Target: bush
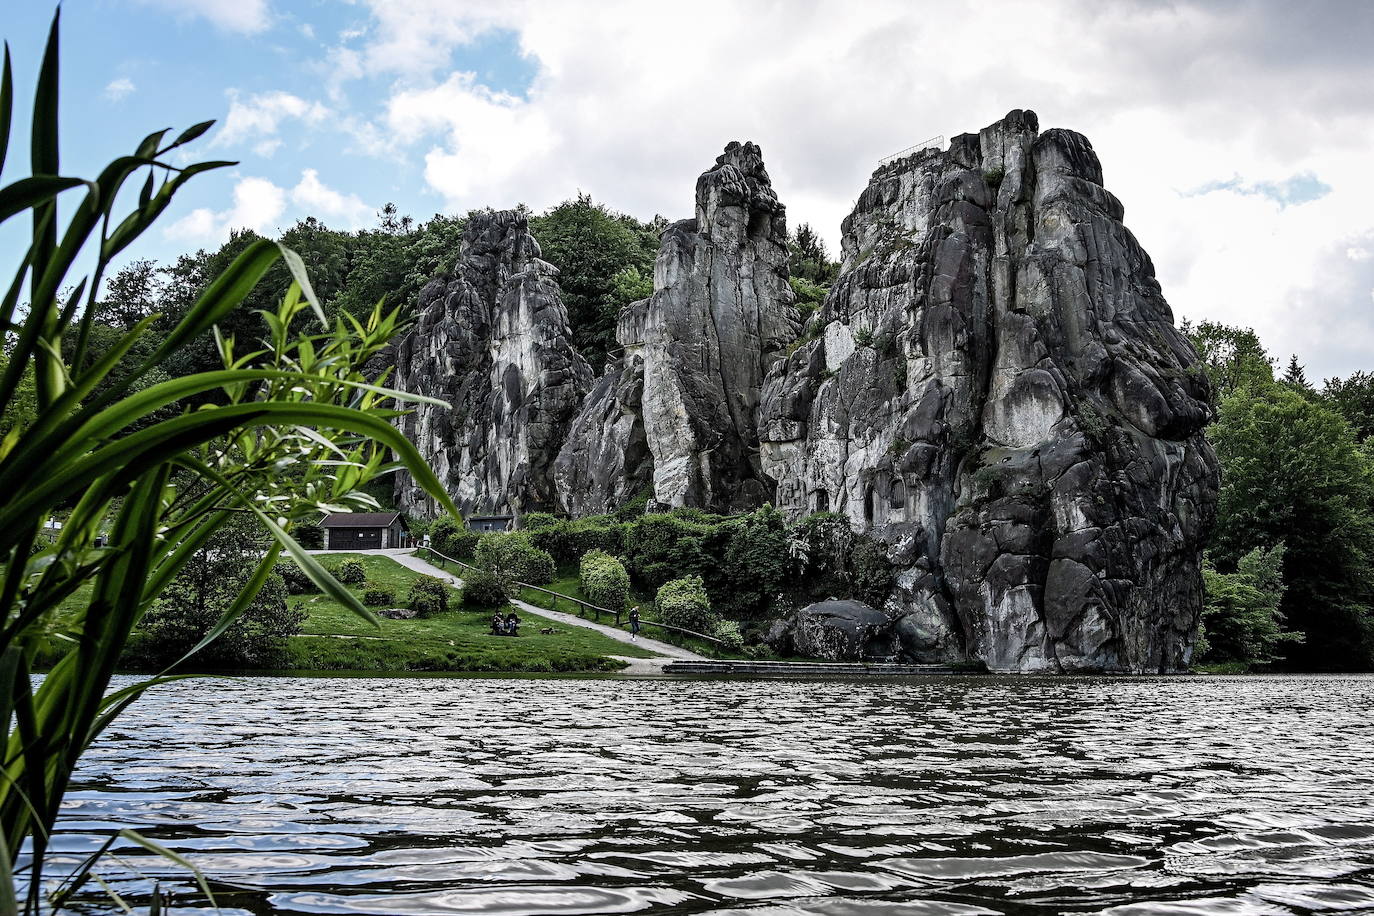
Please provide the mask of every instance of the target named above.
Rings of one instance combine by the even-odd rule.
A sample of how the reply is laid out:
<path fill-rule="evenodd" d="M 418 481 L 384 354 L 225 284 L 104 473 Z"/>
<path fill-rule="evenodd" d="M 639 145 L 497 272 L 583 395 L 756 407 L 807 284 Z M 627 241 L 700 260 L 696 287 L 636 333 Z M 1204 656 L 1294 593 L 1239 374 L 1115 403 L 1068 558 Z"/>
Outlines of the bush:
<path fill-rule="evenodd" d="M 580 584 L 584 597 L 593 604 L 611 610 L 623 610 L 629 594 L 630 583 L 628 573 L 620 560 L 601 550 L 591 550 L 584 555 L 580 564 Z"/>
<path fill-rule="evenodd" d="M 559 524 L 559 519 L 551 513 L 537 512 L 524 514 L 520 519 L 520 527 L 527 532 L 551 527 Z"/>
<path fill-rule="evenodd" d="M 366 570 L 361 562 L 354 560 L 348 560 L 341 563 L 334 572 L 335 578 L 341 583 L 347 585 L 360 585 L 366 582 Z"/>
<path fill-rule="evenodd" d="M 365 591 L 363 598 L 363 603 L 369 607 L 390 607 L 395 605 L 396 598 L 394 591 L 383 588 L 370 588 Z"/>
<path fill-rule="evenodd" d="M 281 576 L 288 594 L 293 595 L 308 594 L 316 592 L 317 588 L 297 563 L 291 561 L 278 562 L 274 571 Z"/>
<path fill-rule="evenodd" d="M 486 570 L 470 570 L 464 572 L 462 599 L 464 604 L 472 607 L 485 609 L 506 606 L 509 601 L 508 587 L 493 573 Z"/>
<path fill-rule="evenodd" d="M 734 651 L 740 651 L 744 646 L 742 634 L 738 623 L 730 620 L 721 620 L 717 625 L 713 635 L 723 643 L 724 648 Z"/>
<path fill-rule="evenodd" d="M 677 576 L 694 574 L 700 575 L 708 569 L 707 541 L 715 531 L 714 526 L 663 514 L 645 515 L 626 526 L 625 543 L 626 565 L 633 576 L 648 588 L 657 588 Z"/>
<path fill-rule="evenodd" d="M 756 615 L 766 611 L 773 599 L 785 586 L 789 577 L 788 537 L 784 516 L 770 506 L 766 506 L 721 526 L 724 543 L 720 561 L 712 564 L 713 573 L 708 580 L 713 606 L 722 613 L 733 616 Z"/>
<path fill-rule="evenodd" d="M 448 611 L 449 587 L 444 581 L 434 577 L 424 576 L 417 579 L 411 584 L 407 598 L 407 606 L 421 617 L 430 617 Z"/>
<path fill-rule="evenodd" d="M 479 538 L 478 534 L 467 529 L 462 520 L 447 516 L 441 516 L 432 522 L 429 529 L 430 542 L 433 549 L 449 557 L 460 560 L 467 560 L 471 559 Z"/>
<path fill-rule="evenodd" d="M 554 560 L 549 553 L 534 546 L 526 533 L 522 532 L 487 533 L 480 537 L 474 555 L 474 560 L 477 566 L 491 571 L 502 579 L 543 586 L 553 581 L 555 573 Z"/>
<path fill-rule="evenodd" d="M 722 621 L 711 608 L 710 601 L 701 577 L 693 575 L 668 581 L 658 589 L 656 599 L 658 613 L 663 623 L 705 634 L 713 634 Z"/>
<path fill-rule="evenodd" d="M 293 527 L 292 534 L 301 546 L 308 549 L 319 549 L 323 547 L 324 539 L 323 528 L 317 524 L 301 523 Z"/>
<path fill-rule="evenodd" d="M 579 562 L 581 557 L 591 550 L 599 550 L 618 555 L 624 551 L 625 526 L 610 516 L 597 516 L 573 522 L 564 520 L 554 520 L 552 524 L 542 524 L 538 527 L 525 529 L 532 544 L 550 554 L 558 566 Z"/>

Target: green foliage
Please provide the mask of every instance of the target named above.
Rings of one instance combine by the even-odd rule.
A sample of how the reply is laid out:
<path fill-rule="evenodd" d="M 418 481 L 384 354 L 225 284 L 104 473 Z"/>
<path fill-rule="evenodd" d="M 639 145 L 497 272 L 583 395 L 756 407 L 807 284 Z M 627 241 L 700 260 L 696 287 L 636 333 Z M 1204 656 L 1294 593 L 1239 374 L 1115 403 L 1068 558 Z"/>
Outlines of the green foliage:
<path fill-rule="evenodd" d="M 829 290 L 827 286 L 817 284 L 798 276 L 793 276 L 788 280 L 796 297 L 796 302 L 802 321 L 806 320 L 820 309 Z"/>
<path fill-rule="evenodd" d="M 731 620 L 721 620 L 716 624 L 714 633 L 707 635 L 713 635 L 722 642 L 725 649 L 732 651 L 741 651 L 744 647 L 744 641 L 739 623 Z"/>
<path fill-rule="evenodd" d="M 304 570 L 296 562 L 284 561 L 277 564 L 274 570 L 282 579 L 288 594 L 295 595 L 311 593 L 315 591 L 316 587 Z"/>
<path fill-rule="evenodd" d="M 502 607 L 509 603 L 509 593 L 507 585 L 493 572 L 483 569 L 475 569 L 463 571 L 463 589 L 462 598 L 465 605 L 480 609 Z"/>
<path fill-rule="evenodd" d="M 627 303 L 641 297 L 652 271 L 658 248 L 658 235 L 665 224 L 647 225 L 623 214 L 613 213 L 584 193 L 531 220 L 531 230 L 540 246 L 543 258 L 559 269 L 559 283 L 568 312 L 575 344 L 592 366 L 600 368 L 614 342 L 614 328 L 619 311 Z"/>
<path fill-rule="evenodd" d="M 1306 637 L 1304 643 L 1288 647 L 1288 662 L 1306 668 L 1367 668 L 1374 660 L 1374 637 L 1370 622 L 1374 593 L 1374 458 L 1357 443 L 1352 429 L 1338 413 L 1285 386 L 1274 384 L 1238 388 L 1220 404 L 1219 419 L 1210 432 L 1222 469 L 1222 484 L 1211 554 L 1220 572 L 1236 572 L 1243 557 L 1257 548 L 1286 543 L 1282 616 Z"/>
<path fill-rule="evenodd" d="M 1283 568 L 1284 547 L 1282 543 L 1272 549 L 1256 548 L 1240 558 L 1236 573 L 1220 573 L 1209 562 L 1204 565 L 1203 573 L 1205 596 L 1202 624 L 1195 658 L 1204 663 L 1242 663 L 1247 666 L 1268 664 L 1278 660 L 1283 644 L 1301 642 L 1302 634 L 1284 630 L 1284 619 L 1279 607 L 1284 593 Z"/>
<path fill-rule="evenodd" d="M 725 542 L 718 562 L 712 563 L 713 573 L 710 577 L 712 604 L 719 612 L 733 616 L 757 615 L 766 611 L 775 596 L 782 591 L 788 579 L 789 567 L 788 544 L 785 520 L 782 514 L 769 505 L 754 512 L 732 520 L 721 526 Z"/>
<path fill-rule="evenodd" d="M 553 524 L 546 524 L 531 530 L 527 526 L 526 531 L 532 544 L 550 554 L 559 567 L 577 562 L 587 551 L 600 550 L 615 554 L 623 553 L 625 540 L 625 526 L 613 517 L 601 516 L 582 519 L 577 521 L 555 520 Z"/>
<path fill-rule="evenodd" d="M 808 223 L 801 223 L 789 237 L 788 241 L 789 269 L 790 275 L 815 286 L 828 286 L 838 276 L 839 264 L 831 259 L 824 241 L 812 228 Z"/>
<path fill-rule="evenodd" d="M 1005 178 L 1005 168 L 999 165 L 985 171 L 983 174 L 984 181 L 993 189 L 997 189 Z"/>
<path fill-rule="evenodd" d="M 341 562 L 334 571 L 335 578 L 340 582 L 347 585 L 362 585 L 366 580 L 366 572 L 362 564 L 354 559 Z"/>
<path fill-rule="evenodd" d="M 1374 435 L 1374 372 L 1357 371 L 1344 380 L 1338 377 L 1326 380 L 1322 394 L 1323 403 L 1342 415 L 1351 426 L 1358 439 L 1365 440 Z"/>
<path fill-rule="evenodd" d="M 849 577 L 852 584 L 852 594 L 855 599 L 876 608 L 882 608 L 890 595 L 895 582 L 895 570 L 889 560 L 886 545 L 870 537 L 856 538 L 849 557 Z"/>
<path fill-rule="evenodd" d="M 660 620 L 666 624 L 713 636 L 721 622 L 720 617 L 712 610 L 709 598 L 701 577 L 693 575 L 669 580 L 658 588 L 655 603 Z"/>
<path fill-rule="evenodd" d="M 413 581 L 407 594 L 407 607 L 414 611 L 421 617 L 433 617 L 448 611 L 450 588 L 448 584 L 437 578 L 429 576 L 423 576 Z"/>
<path fill-rule="evenodd" d="M 652 514 L 641 517 L 628 525 L 625 534 L 625 562 L 635 579 L 649 589 L 655 589 L 680 575 L 693 573 L 700 575 L 708 566 L 707 540 L 712 534 L 713 526 L 696 523 L 665 514 Z"/>
<path fill-rule="evenodd" d="M 520 521 L 522 530 L 529 531 L 547 528 L 557 525 L 559 521 L 558 517 L 551 513 L 541 512 L 532 512 L 522 516 Z"/>
<path fill-rule="evenodd" d="M 469 560 L 473 557 L 480 535 L 468 529 L 461 518 L 446 515 L 435 518 L 430 525 L 429 532 L 430 542 L 434 549 L 440 553 L 457 560 Z"/>
<path fill-rule="evenodd" d="M 396 597 L 395 592 L 389 589 L 372 587 L 365 590 L 363 597 L 363 603 L 369 607 L 390 607 L 395 606 Z"/>
<path fill-rule="evenodd" d="M 496 532 L 480 535 L 474 555 L 474 563 L 481 568 L 489 570 L 505 581 L 542 585 L 552 582 L 555 572 L 555 562 L 549 553 L 534 546 L 526 532 Z"/>
<path fill-rule="evenodd" d="M 630 592 L 630 581 L 627 571 L 619 559 L 601 550 L 590 550 L 582 557 L 579 568 L 581 590 L 587 601 L 600 607 L 612 610 L 623 610 Z"/>
<path fill-rule="evenodd" d="M 1203 366 L 1218 400 L 1239 392 L 1264 388 L 1273 383 L 1273 363 L 1253 330 L 1223 325 L 1217 322 L 1205 321 L 1195 326 L 1185 321 L 1181 327 L 1201 356 Z"/>
<path fill-rule="evenodd" d="M 0 385 L 0 417 L 32 409 L 25 422 L 12 422 L 0 442 L 0 545 L 3 585 L 0 589 L 0 724 L 6 764 L 0 787 L 0 873 L 14 874 L 12 856 L 25 849 L 28 914 L 41 909 L 48 841 L 73 769 L 90 743 L 157 678 L 110 691 L 110 677 L 142 621 L 140 640 L 162 627 L 183 634 L 209 624 L 201 644 L 230 637 L 216 652 L 241 657 L 257 636 L 237 642 L 234 627 L 289 630 L 284 584 L 271 573 L 283 549 L 341 606 L 369 621 L 375 617 L 293 540 L 291 529 L 331 507 L 369 507 L 363 488 L 398 459 L 444 507 L 457 510 L 415 449 L 389 421 L 394 400 L 414 397 L 364 388 L 363 368 L 398 330 L 398 317 L 373 308 L 357 325 L 327 324 L 299 254 L 273 242 L 240 236 L 234 249 L 185 296 L 179 310 L 117 329 L 135 316 L 112 309 L 100 323 L 99 294 L 112 262 L 152 226 L 191 178 L 229 163 L 187 164 L 183 148 L 211 128 L 207 121 L 174 136 L 156 131 L 89 181 L 62 175 L 59 158 L 58 28 L 55 16 L 32 107 L 31 174 L 0 188 L 0 220 L 33 226 L 27 239 L 19 235 L 0 316 L 8 341 Z M 221 575 L 197 585 L 197 555 L 216 563 L 207 545 L 243 518 L 271 536 L 237 567 L 236 592 Z M 7 53 L 0 77 L 0 135 L 9 138 L 14 83 Z M 71 511 L 60 534 L 34 553 L 43 523 L 61 509 Z M 53 642 L 69 648 L 39 681 L 32 676 L 37 658 Z M 278 268 L 280 284 L 261 291 L 258 282 Z M 320 321 L 313 334 L 300 328 L 308 310 Z M 195 362 L 197 346 L 208 339 L 212 359 Z M 215 410 L 192 409 L 211 396 L 219 403 Z M 24 378 L 32 372 L 33 398 L 24 395 Z"/>

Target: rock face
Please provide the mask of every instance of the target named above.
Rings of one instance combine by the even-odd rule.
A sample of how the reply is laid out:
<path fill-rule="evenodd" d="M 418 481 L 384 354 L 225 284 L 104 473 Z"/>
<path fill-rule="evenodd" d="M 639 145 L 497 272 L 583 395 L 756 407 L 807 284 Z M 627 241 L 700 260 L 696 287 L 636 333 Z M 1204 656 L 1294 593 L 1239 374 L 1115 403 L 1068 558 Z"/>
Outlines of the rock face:
<path fill-rule="evenodd" d="M 649 489 L 658 504 L 729 511 L 756 507 L 772 498 L 772 482 L 761 468 L 756 418 L 762 384 L 768 367 L 798 333 L 798 319 L 788 278 L 785 211 L 773 190 L 757 145 L 732 143 L 696 184 L 696 218 L 677 222 L 664 232 L 655 267 L 653 297 L 628 306 L 619 317 L 616 336 L 623 351 L 578 414 L 555 467 L 559 500 L 571 514 L 601 513 Z"/>
<path fill-rule="evenodd" d="M 1063 129 L 1040 133 L 1034 113 L 1015 111 L 986 129 L 878 168 L 843 226 L 843 270 L 802 344 L 768 374 L 759 413 L 763 471 L 776 482 L 776 503 L 793 513 L 839 511 L 886 543 L 900 570 L 896 592 L 887 605 L 905 657 L 917 660 L 978 659 L 997 671 L 1175 671 L 1187 666 L 1201 605 L 1200 549 L 1214 509 L 1218 483 L 1215 456 L 1201 432 L 1210 415 L 1210 388 L 1193 349 L 1174 325 L 1149 258 L 1122 223 L 1123 205 L 1103 187 L 1101 166 L 1087 138 Z"/>
<path fill-rule="evenodd" d="M 419 323 L 397 348 L 395 385 L 449 402 L 452 410 L 424 404 L 401 420 L 402 431 L 418 446 L 465 514 L 517 514 L 554 508 L 553 464 L 577 409 L 592 384 L 592 371 L 572 346 L 567 314 L 552 265 L 542 260 L 525 216 L 515 211 L 475 213 L 465 228 L 453 273 L 430 282 L 419 295 Z M 401 508 L 432 514 L 434 505 L 406 474 L 398 478 L 396 496 Z"/>
<path fill-rule="evenodd" d="M 899 645 L 894 629 L 894 622 L 884 612 L 857 601 L 832 599 L 811 604 L 799 610 L 789 619 L 777 622 L 770 633 L 768 641 L 774 650 L 785 655 L 796 654 L 833 661 L 888 661 L 897 655 Z"/>

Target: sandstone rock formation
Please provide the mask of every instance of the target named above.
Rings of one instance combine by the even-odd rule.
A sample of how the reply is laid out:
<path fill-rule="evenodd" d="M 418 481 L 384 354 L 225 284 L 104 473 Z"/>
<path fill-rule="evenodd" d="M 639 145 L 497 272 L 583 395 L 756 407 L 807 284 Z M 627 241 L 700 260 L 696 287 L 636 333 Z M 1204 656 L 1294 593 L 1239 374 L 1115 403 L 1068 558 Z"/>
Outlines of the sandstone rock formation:
<path fill-rule="evenodd" d="M 574 423 L 556 466 L 558 495 L 564 507 L 574 515 L 606 511 L 649 489 L 659 504 L 728 511 L 755 507 L 771 499 L 771 481 L 763 475 L 759 460 L 756 418 L 761 386 L 768 366 L 797 335 L 798 321 L 787 273 L 785 210 L 773 190 L 757 145 L 732 143 L 696 184 L 696 217 L 673 224 L 664 234 L 654 271 L 654 296 L 624 309 L 615 334 L 623 352 L 595 388 Z"/>
<path fill-rule="evenodd" d="M 453 273 L 430 282 L 420 293 L 418 324 L 397 348 L 395 386 L 450 402 L 451 410 L 424 404 L 401 420 L 402 431 L 418 446 L 465 514 L 515 514 L 555 507 L 552 466 L 578 406 L 591 387 L 592 371 L 572 346 L 567 314 L 552 266 L 542 260 L 525 216 L 515 211 L 475 213 L 465 227 Z M 396 493 L 399 506 L 429 514 L 433 504 L 407 475 L 399 476 Z"/>
<path fill-rule="evenodd" d="M 842 274 L 798 346 L 767 378 L 760 409 L 763 471 L 776 482 L 776 503 L 793 513 L 836 510 L 884 541 L 901 571 L 888 607 L 907 659 L 978 659 L 997 671 L 1173 671 L 1187 665 L 1201 605 L 1200 552 L 1219 486 L 1214 454 L 1201 432 L 1211 413 L 1209 384 L 1161 293 L 1150 259 L 1123 224 L 1123 205 L 1103 187 L 1101 166 L 1087 138 L 1067 130 L 1040 131 L 1033 112 L 1014 111 L 988 128 L 878 168 L 844 225 Z"/>

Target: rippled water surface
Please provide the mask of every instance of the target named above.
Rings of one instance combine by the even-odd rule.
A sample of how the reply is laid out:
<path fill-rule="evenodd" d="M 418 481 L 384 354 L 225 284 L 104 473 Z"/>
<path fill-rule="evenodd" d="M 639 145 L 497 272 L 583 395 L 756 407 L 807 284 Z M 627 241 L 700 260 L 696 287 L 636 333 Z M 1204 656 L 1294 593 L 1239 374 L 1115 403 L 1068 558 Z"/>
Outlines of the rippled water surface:
<path fill-rule="evenodd" d="M 916 678 L 890 681 L 703 681 L 263 678 L 181 682 L 158 689 L 124 716 L 89 753 L 68 803 L 58 846 L 73 854 L 95 848 L 102 832 L 129 825 L 191 858 L 212 879 L 226 913 L 732 913 L 909 914 L 1074 913 L 1260 914 L 1374 911 L 1374 678 L 1364 677 L 1081 679 Z M 119 861 L 176 889 L 183 906 L 198 906 L 190 881 L 174 867 L 128 846 Z M 150 886 L 112 861 L 106 871 L 115 886 L 136 896 Z"/>

